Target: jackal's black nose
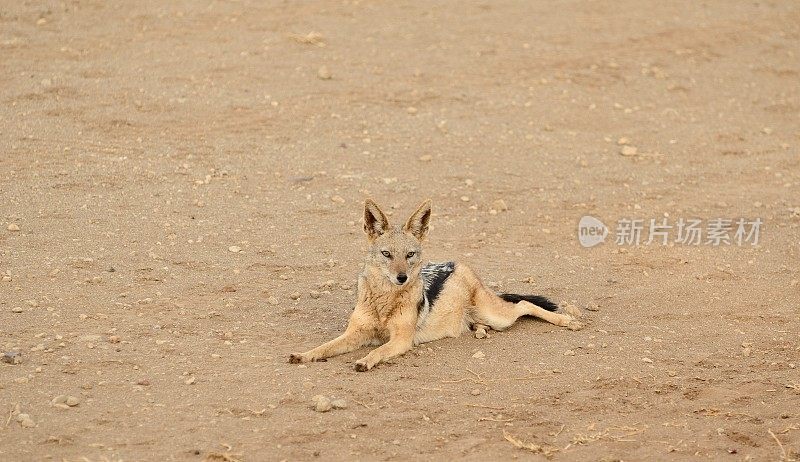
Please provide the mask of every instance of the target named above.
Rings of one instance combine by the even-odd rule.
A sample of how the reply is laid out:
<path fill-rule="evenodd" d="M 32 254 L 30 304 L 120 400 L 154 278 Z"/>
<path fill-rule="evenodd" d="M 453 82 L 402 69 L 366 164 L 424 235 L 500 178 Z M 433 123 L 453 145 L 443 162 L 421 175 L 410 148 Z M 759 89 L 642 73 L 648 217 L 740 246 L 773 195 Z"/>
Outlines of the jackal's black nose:
<path fill-rule="evenodd" d="M 397 275 L 397 279 L 398 283 L 402 284 L 406 282 L 408 278 L 406 274 L 405 273 L 401 273 Z"/>

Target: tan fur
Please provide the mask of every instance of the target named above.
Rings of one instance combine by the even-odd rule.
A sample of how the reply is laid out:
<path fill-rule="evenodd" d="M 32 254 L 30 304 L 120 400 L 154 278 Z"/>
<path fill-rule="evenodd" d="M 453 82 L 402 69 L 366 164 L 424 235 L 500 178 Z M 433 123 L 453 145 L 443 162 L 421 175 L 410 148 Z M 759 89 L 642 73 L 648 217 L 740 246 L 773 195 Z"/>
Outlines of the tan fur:
<path fill-rule="evenodd" d="M 526 301 L 516 303 L 506 302 L 485 286 L 470 268 L 462 264 L 456 264 L 455 270 L 446 281 L 430 313 L 423 319 L 418 318 L 418 306 L 422 299 L 423 283 L 419 276 L 422 265 L 420 243 L 427 233 L 430 216 L 430 201 L 425 201 L 401 228 L 391 229 L 385 215 L 375 203 L 368 199 L 365 204 L 364 228 L 371 245 L 358 281 L 358 296 L 356 305 L 344 334 L 305 353 L 290 355 L 289 361 L 293 363 L 317 361 L 356 350 L 369 344 L 380 345 L 355 363 L 355 370 L 367 371 L 377 364 L 403 354 L 415 345 L 447 337 L 456 337 L 474 327 L 477 335 L 489 328 L 500 331 L 510 327 L 519 316 L 530 315 L 560 326 L 574 326 L 577 321 L 570 315 L 550 312 Z M 403 284 L 400 280 L 404 274 L 408 278 Z"/>

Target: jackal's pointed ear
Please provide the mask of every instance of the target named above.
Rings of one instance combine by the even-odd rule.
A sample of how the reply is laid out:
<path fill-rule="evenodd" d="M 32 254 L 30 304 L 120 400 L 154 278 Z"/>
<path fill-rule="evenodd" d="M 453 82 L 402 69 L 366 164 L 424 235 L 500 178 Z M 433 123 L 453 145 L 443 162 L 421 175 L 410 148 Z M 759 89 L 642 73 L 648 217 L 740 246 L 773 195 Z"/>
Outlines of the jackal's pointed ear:
<path fill-rule="evenodd" d="M 410 233 L 420 240 L 423 240 L 427 233 L 429 228 L 429 223 L 431 215 L 431 200 L 429 199 L 420 205 L 416 212 L 414 212 L 405 224 L 403 228 L 404 231 Z"/>
<path fill-rule="evenodd" d="M 370 199 L 365 200 L 364 223 L 364 229 L 370 241 L 374 240 L 387 231 L 389 227 L 389 223 L 386 217 L 375 202 Z"/>

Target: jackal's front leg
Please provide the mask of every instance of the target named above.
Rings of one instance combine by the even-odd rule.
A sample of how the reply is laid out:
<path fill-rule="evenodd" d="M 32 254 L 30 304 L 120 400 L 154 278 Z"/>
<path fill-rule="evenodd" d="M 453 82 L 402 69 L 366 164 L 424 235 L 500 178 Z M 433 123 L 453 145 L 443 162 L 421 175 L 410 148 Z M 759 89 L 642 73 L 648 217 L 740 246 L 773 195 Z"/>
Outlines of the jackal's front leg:
<path fill-rule="evenodd" d="M 317 361 L 323 360 L 330 357 L 340 355 L 357 349 L 365 345 L 371 340 L 366 330 L 361 328 L 349 326 L 343 334 L 336 338 L 313 349 L 301 354 L 291 354 L 289 358 L 289 363 L 299 363 Z"/>
<path fill-rule="evenodd" d="M 414 330 L 414 324 L 410 326 L 405 326 L 390 330 L 390 338 L 388 342 L 371 351 L 369 354 L 355 363 L 355 370 L 361 372 L 369 370 L 377 364 L 381 362 L 401 355 L 410 350 L 413 346 Z"/>

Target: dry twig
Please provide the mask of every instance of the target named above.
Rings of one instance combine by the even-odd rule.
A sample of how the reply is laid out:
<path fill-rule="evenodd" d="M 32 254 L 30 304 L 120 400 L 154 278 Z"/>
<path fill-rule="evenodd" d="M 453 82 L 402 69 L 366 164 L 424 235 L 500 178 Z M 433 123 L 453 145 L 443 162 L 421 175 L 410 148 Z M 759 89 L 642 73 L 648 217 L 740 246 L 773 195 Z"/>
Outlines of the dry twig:
<path fill-rule="evenodd" d="M 787 453 L 786 450 L 781 442 L 777 437 L 774 432 L 770 429 L 768 429 L 768 432 L 771 436 L 776 442 L 779 446 L 782 452 L 781 461 L 788 461 Z"/>
<path fill-rule="evenodd" d="M 532 443 L 525 442 L 517 438 L 510 434 L 504 429 L 503 434 L 504 438 L 516 447 L 520 449 L 524 449 L 535 453 L 539 453 L 544 455 L 549 458 L 559 449 L 549 448 L 539 445 Z"/>
<path fill-rule="evenodd" d="M 367 409 L 371 410 L 370 406 L 360 401 L 353 399 L 354 402 L 362 406 Z"/>
<path fill-rule="evenodd" d="M 464 404 L 469 407 L 483 408 L 487 409 L 501 411 L 506 409 L 504 408 L 478 404 L 466 403 Z"/>
<path fill-rule="evenodd" d="M 299 43 L 306 44 L 314 45 L 320 47 L 325 47 L 324 37 L 319 33 L 312 31 L 305 35 L 297 34 L 290 34 L 289 37 Z"/>
<path fill-rule="evenodd" d="M 19 413 L 19 405 L 16 403 L 12 403 L 8 418 L 6 422 L 4 427 L 8 427 L 9 423 L 11 422 L 12 418 L 15 414 Z"/>
<path fill-rule="evenodd" d="M 238 454 L 211 452 L 204 457 L 204 462 L 240 462 L 242 461 L 236 457 L 242 456 Z"/>

